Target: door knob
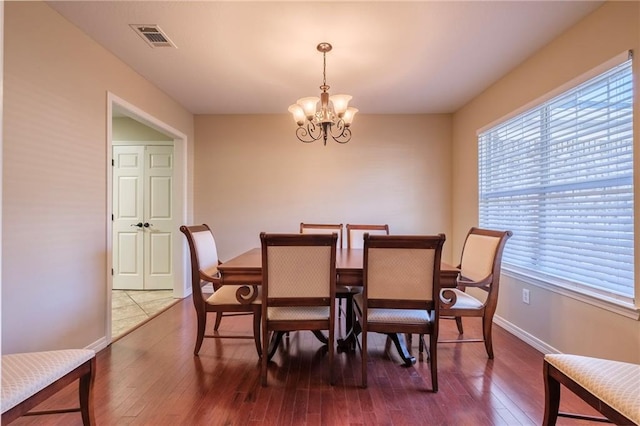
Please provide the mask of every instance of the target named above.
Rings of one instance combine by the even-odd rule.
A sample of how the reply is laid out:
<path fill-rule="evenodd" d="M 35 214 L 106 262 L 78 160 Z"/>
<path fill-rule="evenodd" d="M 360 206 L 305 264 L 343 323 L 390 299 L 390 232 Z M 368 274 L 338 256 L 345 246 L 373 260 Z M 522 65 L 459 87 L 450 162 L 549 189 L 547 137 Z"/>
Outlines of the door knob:
<path fill-rule="evenodd" d="M 142 228 L 144 226 L 142 222 L 140 222 L 136 224 L 132 224 L 129 226 L 136 226 L 134 227 Z"/>
<path fill-rule="evenodd" d="M 146 228 L 148 228 L 153 225 L 147 222 L 146 222 L 142 225 Z"/>

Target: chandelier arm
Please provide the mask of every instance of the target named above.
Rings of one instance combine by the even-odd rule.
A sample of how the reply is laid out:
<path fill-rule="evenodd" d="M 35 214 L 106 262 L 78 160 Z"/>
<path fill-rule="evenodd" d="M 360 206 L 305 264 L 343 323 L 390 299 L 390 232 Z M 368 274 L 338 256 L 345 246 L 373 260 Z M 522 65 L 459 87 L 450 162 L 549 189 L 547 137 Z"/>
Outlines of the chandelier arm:
<path fill-rule="evenodd" d="M 344 144 L 348 142 L 351 138 L 351 130 L 345 126 L 344 120 L 340 119 L 332 126 L 330 126 L 329 131 L 331 136 L 336 142 Z"/>
<path fill-rule="evenodd" d="M 298 139 L 302 142 L 307 143 L 311 143 L 316 141 L 320 139 L 323 134 L 322 129 L 317 126 L 312 122 L 307 122 L 306 126 L 299 126 L 296 130 L 296 135 Z"/>
<path fill-rule="evenodd" d="M 341 133 L 340 135 L 336 136 L 331 135 L 335 142 L 342 144 L 345 144 L 351 140 L 351 131 L 349 128 L 345 128 Z"/>

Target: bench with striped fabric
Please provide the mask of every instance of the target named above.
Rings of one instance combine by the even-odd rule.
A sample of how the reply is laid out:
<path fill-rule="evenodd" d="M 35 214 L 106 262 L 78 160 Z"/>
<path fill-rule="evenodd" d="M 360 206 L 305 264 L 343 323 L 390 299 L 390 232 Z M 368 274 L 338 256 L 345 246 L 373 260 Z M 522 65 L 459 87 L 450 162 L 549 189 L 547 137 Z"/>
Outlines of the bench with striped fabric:
<path fill-rule="evenodd" d="M 37 352 L 2 355 L 1 368 L 2 375 L 1 394 L 2 424 L 7 424 L 24 415 L 55 414 L 73 412 L 81 412 L 84 425 L 95 425 L 92 400 L 92 390 L 96 367 L 95 351 L 84 349 L 70 349 L 41 352 Z M 31 412 L 33 408 L 71 383 L 79 379 L 79 401 L 80 407 L 67 409 Z"/>
<path fill-rule="evenodd" d="M 620 425 L 640 425 L 640 365 L 622 362 L 576 355 L 562 354 L 546 354 L 543 365 L 545 386 L 545 410 L 543 425 L 555 425 L 558 416 L 611 422 Z M 559 412 L 560 390 L 560 383 L 566 387 L 606 417 L 606 419 L 578 414 Z"/>

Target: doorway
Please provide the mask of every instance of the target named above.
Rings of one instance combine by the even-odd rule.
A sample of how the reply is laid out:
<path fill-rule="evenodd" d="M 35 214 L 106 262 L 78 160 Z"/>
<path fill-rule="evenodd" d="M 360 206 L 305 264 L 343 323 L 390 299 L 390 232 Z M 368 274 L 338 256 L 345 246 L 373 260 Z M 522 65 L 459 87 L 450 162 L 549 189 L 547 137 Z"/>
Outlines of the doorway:
<path fill-rule="evenodd" d="M 173 142 L 135 140 L 142 125 L 136 122 L 133 126 L 130 118 L 113 118 L 114 135 L 122 133 L 126 136 L 126 141 L 112 141 L 113 195 L 113 290 L 172 290 L 174 281 L 171 261 L 173 255 L 172 234 L 179 226 L 175 221 L 171 201 L 173 197 Z M 115 132 L 118 127 L 123 132 Z"/>
<path fill-rule="evenodd" d="M 106 334 L 107 343 L 144 323 L 187 295 L 186 278 L 185 249 L 178 228 L 186 219 L 186 203 L 184 186 L 186 181 L 186 136 L 109 92 L 107 111 L 109 155 L 108 182 L 107 194 L 110 216 L 108 222 L 108 282 Z"/>

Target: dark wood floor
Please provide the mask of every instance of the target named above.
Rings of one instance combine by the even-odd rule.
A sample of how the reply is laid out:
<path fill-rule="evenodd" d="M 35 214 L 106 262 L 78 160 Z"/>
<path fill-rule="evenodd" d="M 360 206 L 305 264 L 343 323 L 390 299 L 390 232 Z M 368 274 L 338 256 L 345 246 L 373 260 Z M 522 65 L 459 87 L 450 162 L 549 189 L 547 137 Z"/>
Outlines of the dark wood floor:
<path fill-rule="evenodd" d="M 101 425 L 418 425 L 540 425 L 544 408 L 544 396 L 542 374 L 542 354 L 500 328 L 494 327 L 495 361 L 488 360 L 482 343 L 440 344 L 438 357 L 439 393 L 432 394 L 428 362 L 419 362 L 409 369 L 402 366 L 395 352 L 389 357 L 384 354 L 385 336 L 370 335 L 369 388 L 359 388 L 361 359 L 359 353 L 336 355 L 337 382 L 333 387 L 328 384 L 327 357 L 322 355 L 321 344 L 308 332 L 292 333 L 289 343 L 277 353 L 270 368 L 269 387 L 261 387 L 259 379 L 259 363 L 252 340 L 205 339 L 199 358 L 192 355 L 195 336 L 195 313 L 190 299 L 185 299 L 99 353 L 97 359 L 98 370 L 95 387 L 96 421 Z M 15 425 L 81 425 L 79 413 L 20 418 Z M 77 400 L 75 383 L 41 405 L 40 409 L 74 405 Z M 572 394 L 563 390 L 561 410 L 597 414 Z M 250 331 L 251 325 L 248 317 L 224 318 L 221 331 Z M 454 322 L 443 320 L 441 338 L 457 337 Z M 465 324 L 465 335 L 479 335 L 480 322 L 470 318 Z M 561 418 L 559 425 L 585 425 L 589 422 Z"/>

